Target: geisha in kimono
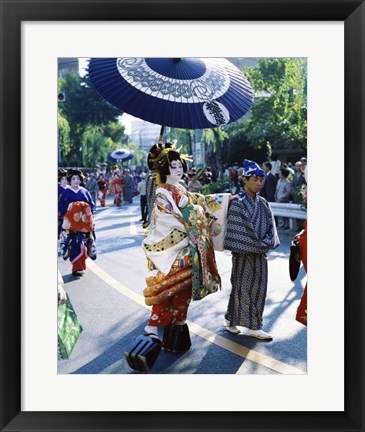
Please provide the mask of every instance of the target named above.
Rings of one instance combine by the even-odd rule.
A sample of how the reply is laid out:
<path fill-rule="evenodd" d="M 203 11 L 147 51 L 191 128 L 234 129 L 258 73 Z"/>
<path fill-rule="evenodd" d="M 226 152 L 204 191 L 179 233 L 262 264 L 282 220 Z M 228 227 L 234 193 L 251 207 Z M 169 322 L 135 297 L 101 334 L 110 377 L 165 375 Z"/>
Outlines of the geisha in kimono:
<path fill-rule="evenodd" d="M 59 212 L 63 218 L 63 223 L 62 227 L 65 231 L 65 237 L 62 244 L 63 256 L 65 260 L 69 259 L 72 264 L 72 274 L 76 276 L 81 276 L 86 269 L 86 258 L 96 259 L 96 253 L 94 237 L 93 215 L 95 211 L 95 205 L 89 192 L 85 188 L 80 186 L 83 181 L 83 175 L 81 171 L 76 169 L 72 169 L 67 172 L 67 178 L 70 184 L 61 195 L 59 202 Z"/>
<path fill-rule="evenodd" d="M 148 270 L 144 292 L 146 304 L 152 306 L 151 314 L 145 329 L 145 335 L 155 342 L 155 347 L 159 344 L 170 352 L 182 352 L 188 350 L 191 345 L 189 331 L 186 322 L 189 305 L 192 300 L 201 300 L 206 296 L 219 290 L 222 285 L 215 260 L 214 243 L 223 251 L 223 224 L 227 212 L 230 194 L 224 194 L 205 196 L 188 192 L 180 182 L 186 168 L 187 155 L 181 155 L 175 148 L 165 148 L 159 154 L 153 164 L 157 172 L 156 179 L 157 186 L 155 202 L 151 217 L 150 224 L 145 233 L 143 248 L 147 258 Z M 135 366 L 135 345 L 126 355 L 129 365 L 133 368 L 146 371 L 153 366 L 154 361 L 144 368 Z M 164 328 L 162 342 L 159 336 L 159 328 Z M 143 362 L 148 355 L 138 357 Z"/>
<path fill-rule="evenodd" d="M 101 207 L 105 207 L 108 192 L 108 188 L 109 184 L 105 177 L 104 178 L 103 174 L 100 174 L 98 180 L 97 179 L 98 191 L 98 199 L 99 197 Z"/>
<path fill-rule="evenodd" d="M 117 172 L 113 175 L 111 187 L 111 192 L 114 196 L 114 204 L 119 207 L 122 203 L 122 198 L 123 188 L 122 183 L 123 185 L 123 180 L 120 176 L 118 172 Z"/>
<path fill-rule="evenodd" d="M 271 340 L 273 336 L 262 330 L 264 309 L 267 291 L 268 275 L 267 254 L 269 250 L 276 248 L 279 244 L 273 213 L 267 201 L 258 194 L 263 183 L 265 172 L 253 161 L 245 160 L 243 172 L 244 192 L 239 194 L 239 199 L 232 200 L 228 212 L 228 217 L 226 235 L 224 242 L 225 249 L 232 251 L 232 264 L 231 281 L 232 287 L 224 322 L 225 330 L 235 334 L 241 333 L 255 338 Z"/>

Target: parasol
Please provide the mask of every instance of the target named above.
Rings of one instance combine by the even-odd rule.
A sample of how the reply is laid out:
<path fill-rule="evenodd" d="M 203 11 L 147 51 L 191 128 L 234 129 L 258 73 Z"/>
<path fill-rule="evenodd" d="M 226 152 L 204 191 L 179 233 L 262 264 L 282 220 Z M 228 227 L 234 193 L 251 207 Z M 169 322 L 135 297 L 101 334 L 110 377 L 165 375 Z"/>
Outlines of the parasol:
<path fill-rule="evenodd" d="M 121 148 L 108 153 L 107 158 L 110 162 L 124 162 L 129 160 L 133 158 L 135 153 L 131 150 L 123 148 Z"/>
<path fill-rule="evenodd" d="M 162 125 L 161 135 L 165 126 L 188 129 L 196 129 L 213 128 L 231 123 L 239 119 L 250 109 L 253 98 L 252 89 L 247 79 L 239 69 L 227 60 L 223 58 L 91 58 L 89 65 L 89 72 L 92 84 L 99 93 L 109 102 L 124 112 L 152 123 Z"/>

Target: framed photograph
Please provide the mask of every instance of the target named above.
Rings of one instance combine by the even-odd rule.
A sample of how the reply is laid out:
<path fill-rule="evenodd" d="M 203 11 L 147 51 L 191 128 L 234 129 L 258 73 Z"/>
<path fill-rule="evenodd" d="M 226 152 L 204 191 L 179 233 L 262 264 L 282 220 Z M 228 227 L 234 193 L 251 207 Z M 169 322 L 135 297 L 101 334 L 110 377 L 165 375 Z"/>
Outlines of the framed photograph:
<path fill-rule="evenodd" d="M 364 431 L 363 410 L 363 322 L 364 300 L 361 292 L 363 281 L 363 200 L 364 96 L 365 6 L 363 1 L 295 1 L 288 3 L 276 1 L 249 2 L 169 1 L 46 1 L 38 3 L 31 0 L 23 3 L 1 1 L 1 180 L 1 296 L 0 387 L 1 403 L 0 430 L 61 430 L 108 431 L 115 430 L 248 431 L 317 430 Z M 55 352 L 55 287 L 57 283 L 57 258 L 54 239 L 54 185 L 58 159 L 57 132 L 57 79 L 59 58 L 119 57 L 230 57 L 234 58 L 305 57 L 308 61 L 308 150 L 310 189 L 309 275 L 311 312 L 308 328 L 308 369 L 306 374 L 216 374 L 194 375 L 93 373 L 87 372 L 59 374 Z"/>

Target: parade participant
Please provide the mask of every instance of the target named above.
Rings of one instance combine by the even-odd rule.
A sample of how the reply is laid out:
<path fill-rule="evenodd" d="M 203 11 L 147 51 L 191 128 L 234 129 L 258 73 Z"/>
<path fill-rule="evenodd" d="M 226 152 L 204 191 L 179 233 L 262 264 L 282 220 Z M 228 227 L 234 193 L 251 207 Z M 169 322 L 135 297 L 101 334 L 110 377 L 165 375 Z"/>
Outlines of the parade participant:
<path fill-rule="evenodd" d="M 58 305 L 61 305 L 65 303 L 67 299 L 67 294 L 64 289 L 63 287 L 64 283 L 60 270 L 58 270 L 58 276 L 57 293 Z"/>
<path fill-rule="evenodd" d="M 61 196 L 59 202 L 59 211 L 63 219 L 63 223 L 62 227 L 65 231 L 65 238 L 62 245 L 63 253 L 63 257 L 65 260 L 69 259 L 72 264 L 72 273 L 76 276 L 81 276 L 86 269 L 85 261 L 88 256 L 93 259 L 96 259 L 95 245 L 93 233 L 94 229 L 93 224 L 93 215 L 95 211 L 95 205 L 90 194 L 85 188 L 80 186 L 83 181 L 83 175 L 81 171 L 77 169 L 70 169 L 67 173 L 67 178 L 70 185 Z"/>
<path fill-rule="evenodd" d="M 114 204 L 118 207 L 122 205 L 123 181 L 118 172 L 115 172 L 112 179 L 111 188 L 111 192 L 114 196 Z"/>
<path fill-rule="evenodd" d="M 59 169 L 58 172 L 58 199 L 59 199 L 61 194 L 62 194 L 68 185 L 67 176 L 67 171 L 63 169 Z"/>
<path fill-rule="evenodd" d="M 188 192 L 180 182 L 186 167 L 187 156 L 172 148 L 164 148 L 156 157 L 153 168 L 157 170 L 156 181 L 157 185 L 155 202 L 150 224 L 146 231 L 143 246 L 147 258 L 149 272 L 146 278 L 147 286 L 144 291 L 145 303 L 152 306 L 150 318 L 145 329 L 145 336 L 141 336 L 126 354 L 127 361 L 132 368 L 148 372 L 158 355 L 161 344 L 167 351 L 180 352 L 188 350 L 191 343 L 186 321 L 190 300 L 199 300 L 220 289 L 221 281 L 216 264 L 214 252 L 214 237 L 221 233 L 222 223 L 219 223 L 219 214 L 224 220 L 229 200 L 229 194 L 205 197 L 201 195 Z M 135 352 L 143 341 L 151 343 L 152 361 L 146 353 Z M 160 327 L 165 328 L 162 343 L 159 337 Z"/>
<path fill-rule="evenodd" d="M 295 236 L 295 241 L 297 242 L 299 250 L 298 259 L 299 257 L 298 270 L 299 272 L 300 261 L 301 261 L 306 272 L 307 272 L 307 223 L 306 219 L 303 223 L 303 230 Z M 297 321 L 306 326 L 307 326 L 307 281 L 303 292 L 301 298 L 299 305 L 297 309 L 296 318 Z M 296 280 L 296 275 L 293 279 L 291 280 Z"/>
<path fill-rule="evenodd" d="M 103 174 L 100 174 L 97 182 L 98 186 L 98 199 L 99 197 L 101 207 L 105 207 L 106 200 L 108 192 L 108 185 L 109 185 L 107 180 L 104 176 Z"/>
<path fill-rule="evenodd" d="M 131 174 L 130 173 L 129 169 L 125 169 L 124 171 L 123 182 L 123 190 L 124 200 L 125 202 L 130 204 L 133 202 L 133 198 L 134 180 Z"/>
<path fill-rule="evenodd" d="M 243 327 L 243 334 L 261 339 L 272 339 L 271 335 L 262 330 L 264 308 L 267 290 L 268 271 L 267 264 L 267 252 L 279 246 L 279 241 L 272 211 L 267 201 L 258 194 L 262 185 L 265 173 L 254 161 L 244 160 L 243 180 L 245 187 L 245 191 L 239 195 L 239 199 L 232 200 L 228 212 L 227 230 L 224 244 L 226 249 L 232 251 L 232 264 L 231 281 L 232 287 L 224 322 L 224 326 L 227 331 L 236 334 L 241 333 L 237 326 Z"/>
<path fill-rule="evenodd" d="M 297 249 L 295 255 L 291 247 L 289 262 L 291 276 L 291 280 L 294 281 L 298 274 L 300 266 L 301 261 L 307 274 L 307 220 L 303 220 L 303 229 L 295 236 L 294 242 L 296 242 L 299 253 Z M 307 326 L 307 281 L 304 290 L 301 297 L 300 303 L 297 310 L 296 316 L 296 320 L 306 326 Z M 307 205 L 307 188 L 302 188 L 301 195 L 302 193 L 302 200 L 305 205 Z M 306 184 L 307 182 L 307 165 L 305 165 L 304 173 Z"/>
<path fill-rule="evenodd" d="M 94 203 L 96 204 L 97 200 L 98 185 L 96 179 L 95 180 L 95 175 L 94 173 L 90 173 L 88 176 L 88 179 L 85 186 L 86 188 L 89 192 L 91 196 Z"/>
<path fill-rule="evenodd" d="M 58 173 L 58 201 L 59 201 L 62 194 L 64 192 L 68 185 L 67 178 L 67 171 L 59 168 Z M 62 224 L 63 220 L 59 211 L 58 212 L 58 238 L 59 240 L 62 236 Z"/>
<path fill-rule="evenodd" d="M 141 172 L 140 177 L 141 181 L 139 182 L 137 186 L 137 190 L 140 195 L 140 199 L 141 217 L 140 221 L 142 222 L 143 226 L 146 226 L 147 222 L 147 207 L 146 186 L 146 172 Z"/>

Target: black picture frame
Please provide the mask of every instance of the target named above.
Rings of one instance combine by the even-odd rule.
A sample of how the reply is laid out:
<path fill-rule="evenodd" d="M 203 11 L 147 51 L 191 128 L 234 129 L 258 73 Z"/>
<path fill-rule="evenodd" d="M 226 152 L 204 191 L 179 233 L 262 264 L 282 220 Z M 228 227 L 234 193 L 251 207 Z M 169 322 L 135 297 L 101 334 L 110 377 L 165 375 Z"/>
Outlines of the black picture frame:
<path fill-rule="evenodd" d="M 0 427 L 1 431 L 113 431 L 204 431 L 320 431 L 364 431 L 364 325 L 363 321 L 364 303 L 363 287 L 364 277 L 364 172 L 365 28 L 365 1 L 339 0 L 280 0 L 231 0 L 223 1 L 151 0 L 77 1 L 27 0 L 21 1 L 1 0 L 1 83 L 0 94 L 1 99 L 0 124 L 1 142 L 0 167 L 1 189 L 0 250 L 1 304 L 0 323 L 1 327 L 0 356 Z M 345 181 L 345 406 L 344 412 L 287 412 L 284 405 L 281 412 L 91 412 L 21 412 L 21 223 L 21 186 L 22 182 L 20 158 L 21 148 L 21 21 L 115 21 L 135 20 L 230 21 L 343 21 L 345 25 L 345 161 L 332 160 L 338 171 L 338 182 Z M 323 318 L 325 324 L 334 332 L 336 324 L 334 315 Z M 334 346 L 333 359 L 337 355 Z"/>

